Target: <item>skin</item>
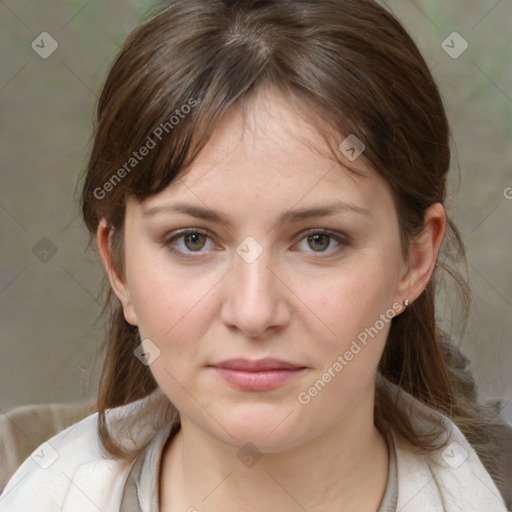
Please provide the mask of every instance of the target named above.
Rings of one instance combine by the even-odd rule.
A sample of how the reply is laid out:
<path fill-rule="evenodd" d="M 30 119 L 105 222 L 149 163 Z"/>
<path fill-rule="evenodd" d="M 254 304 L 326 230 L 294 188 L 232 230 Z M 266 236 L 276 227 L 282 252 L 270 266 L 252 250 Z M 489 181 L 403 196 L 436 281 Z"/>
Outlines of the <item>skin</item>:
<path fill-rule="evenodd" d="M 388 335 L 389 323 L 306 405 L 298 402 L 298 393 L 308 390 L 366 328 L 374 325 L 381 315 L 407 298 L 412 302 L 421 294 L 432 274 L 445 230 L 445 213 L 441 204 L 432 205 L 426 212 L 424 232 L 412 242 L 407 262 L 401 252 L 397 213 L 387 184 L 360 159 L 352 162 L 367 172 L 365 177 L 358 178 L 302 141 L 322 144 L 316 131 L 277 90 L 267 90 L 257 94 L 245 116 L 236 108 L 228 112 L 187 173 L 158 194 L 140 203 L 128 200 L 125 221 L 125 275 L 121 275 L 110 266 L 109 225 L 102 219 L 97 234 L 101 258 L 128 322 L 139 327 L 142 340 L 149 338 L 161 351 L 150 368 L 158 384 L 180 412 L 182 429 L 164 450 L 160 479 L 160 505 L 163 512 L 194 510 L 225 511 L 283 510 L 288 511 L 377 511 L 386 486 L 389 456 L 384 438 L 373 422 L 375 372 Z M 236 357 L 255 359 L 274 356 L 307 367 L 299 375 L 272 390 L 255 392 L 233 388 L 206 365 Z M 319 206 L 339 201 L 367 210 L 366 214 L 346 209 L 327 217 L 305 219 L 292 224 L 277 224 L 278 215 L 291 210 Z M 176 201 L 208 208 L 228 216 L 229 224 L 164 211 L 144 216 L 149 209 Z M 250 264 L 237 254 L 235 249 L 250 235 L 264 252 Z M 255 465 L 247 468 L 236 455 L 250 441 L 263 455 Z M 177 239 L 166 248 L 164 238 L 182 228 L 203 228 L 209 236 Z M 307 241 L 310 229 L 327 229 L 348 238 L 348 245 L 329 236 Z M 170 247 L 192 258 L 180 258 Z"/>

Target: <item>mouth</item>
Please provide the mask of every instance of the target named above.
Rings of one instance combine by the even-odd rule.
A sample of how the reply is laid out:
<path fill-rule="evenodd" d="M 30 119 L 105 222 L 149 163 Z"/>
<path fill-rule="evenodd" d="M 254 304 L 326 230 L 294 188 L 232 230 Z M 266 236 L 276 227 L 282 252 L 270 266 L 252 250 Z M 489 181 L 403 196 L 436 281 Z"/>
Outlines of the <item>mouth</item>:
<path fill-rule="evenodd" d="M 305 372 L 307 367 L 286 361 L 275 359 L 266 358 L 261 360 L 233 359 L 210 365 L 217 375 L 230 384 L 237 388 L 249 391 L 263 391 L 273 389 L 279 386 Z"/>

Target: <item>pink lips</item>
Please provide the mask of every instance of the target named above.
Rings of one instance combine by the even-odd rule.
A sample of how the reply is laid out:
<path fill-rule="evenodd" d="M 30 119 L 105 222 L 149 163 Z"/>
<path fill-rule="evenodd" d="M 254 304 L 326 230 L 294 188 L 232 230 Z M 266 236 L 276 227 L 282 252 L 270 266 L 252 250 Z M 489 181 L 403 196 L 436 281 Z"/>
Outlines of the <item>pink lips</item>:
<path fill-rule="evenodd" d="M 241 389 L 253 391 L 261 391 L 273 389 L 301 373 L 305 367 L 281 360 L 272 358 L 267 358 L 253 361 L 245 359 L 232 359 L 211 365 L 215 372 L 229 383 Z"/>

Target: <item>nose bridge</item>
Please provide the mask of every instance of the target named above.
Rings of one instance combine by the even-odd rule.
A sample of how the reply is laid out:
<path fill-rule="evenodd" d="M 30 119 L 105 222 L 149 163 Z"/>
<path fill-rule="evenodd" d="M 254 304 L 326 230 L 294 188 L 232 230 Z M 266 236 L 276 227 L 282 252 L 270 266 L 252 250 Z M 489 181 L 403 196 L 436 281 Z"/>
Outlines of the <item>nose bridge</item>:
<path fill-rule="evenodd" d="M 247 334 L 254 336 L 262 333 L 266 328 L 284 322 L 283 311 L 287 310 L 281 302 L 283 298 L 279 284 L 279 280 L 272 269 L 272 259 L 270 250 L 267 250 L 252 237 L 247 237 L 237 248 L 234 260 L 234 266 L 231 276 L 232 280 L 224 310 L 224 320 L 228 323 L 236 326 Z"/>
<path fill-rule="evenodd" d="M 271 252 L 267 250 L 252 237 L 247 237 L 237 248 L 237 255 L 235 258 L 234 270 L 236 284 L 235 289 L 237 294 L 241 293 L 246 302 L 252 302 L 256 301 L 260 304 L 272 298 L 275 292 L 274 288 L 274 283 L 275 277 L 269 268 L 271 265 Z"/>

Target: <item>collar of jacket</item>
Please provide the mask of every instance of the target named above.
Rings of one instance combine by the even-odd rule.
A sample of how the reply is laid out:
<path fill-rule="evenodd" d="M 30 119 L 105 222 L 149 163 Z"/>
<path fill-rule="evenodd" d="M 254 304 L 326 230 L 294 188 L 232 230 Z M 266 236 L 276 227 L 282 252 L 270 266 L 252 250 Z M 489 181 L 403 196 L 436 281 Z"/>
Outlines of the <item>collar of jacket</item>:
<path fill-rule="evenodd" d="M 133 464 L 107 458 L 102 451 L 96 430 L 97 414 L 93 414 L 58 434 L 39 447 L 21 465 L 8 483 L 0 498 L 0 512 L 105 512 L 118 511 L 126 479 Z M 399 487 L 397 511 L 403 512 L 508 512 L 499 491 L 473 449 L 458 428 L 449 418 L 426 406 L 384 378 L 383 383 L 395 397 L 399 406 L 410 412 L 414 430 L 418 433 L 429 433 L 435 424 L 441 424 L 446 434 L 445 447 L 436 453 L 423 454 L 392 429 L 396 452 Z M 110 428 L 119 435 L 124 432 L 119 438 L 124 447 L 141 449 L 162 429 L 176 428 L 176 423 L 169 424 L 160 410 L 167 399 L 159 388 L 144 399 L 107 411 L 107 420 Z M 123 424 L 140 409 L 147 410 L 146 421 L 126 436 Z"/>

